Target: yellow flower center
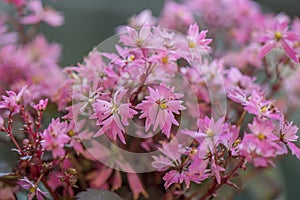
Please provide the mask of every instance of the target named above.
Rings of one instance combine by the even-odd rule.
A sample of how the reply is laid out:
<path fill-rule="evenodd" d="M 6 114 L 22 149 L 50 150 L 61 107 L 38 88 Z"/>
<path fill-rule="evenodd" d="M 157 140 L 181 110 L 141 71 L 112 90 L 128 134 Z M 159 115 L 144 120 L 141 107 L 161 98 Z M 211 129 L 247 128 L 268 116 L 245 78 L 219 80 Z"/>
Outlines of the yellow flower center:
<path fill-rule="evenodd" d="M 265 113 L 263 112 L 267 111 L 267 106 L 263 106 L 260 110 L 260 113 Z"/>
<path fill-rule="evenodd" d="M 168 64 L 169 61 L 168 56 L 164 56 L 163 58 L 162 56 L 162 63 L 164 64 Z"/>
<path fill-rule="evenodd" d="M 71 137 L 75 135 L 75 132 L 72 130 L 71 129 L 68 133 L 69 136 Z"/>
<path fill-rule="evenodd" d="M 165 100 L 157 100 L 156 102 L 159 106 L 161 109 L 165 109 L 168 108 L 167 103 L 166 105 L 167 101 Z"/>
<path fill-rule="evenodd" d="M 241 139 L 237 139 L 234 143 L 233 146 L 235 147 L 239 144 L 241 143 Z"/>
<path fill-rule="evenodd" d="M 192 155 L 194 155 L 198 152 L 196 148 L 192 148 L 191 152 L 189 153 Z"/>
<path fill-rule="evenodd" d="M 278 41 L 283 38 L 281 37 L 283 36 L 281 32 L 277 31 L 274 36 L 277 41 Z"/>
<path fill-rule="evenodd" d="M 166 103 L 163 103 L 159 104 L 159 105 L 161 109 L 166 109 L 168 106 L 167 107 Z"/>
<path fill-rule="evenodd" d="M 214 133 L 209 127 L 206 131 L 207 136 L 209 137 L 213 137 L 214 135 Z"/>
<path fill-rule="evenodd" d="M 36 187 L 31 187 L 29 191 L 29 193 L 35 193 L 36 189 Z"/>
<path fill-rule="evenodd" d="M 129 55 L 131 56 L 128 56 L 127 60 L 130 62 L 134 61 L 135 60 L 135 56 L 133 55 Z"/>
<path fill-rule="evenodd" d="M 257 136 L 259 140 L 264 140 L 266 137 L 264 134 L 260 133 L 257 135 Z"/>
<path fill-rule="evenodd" d="M 189 47 L 191 48 L 195 48 L 196 47 L 196 43 L 194 41 L 190 40 L 188 43 Z"/>

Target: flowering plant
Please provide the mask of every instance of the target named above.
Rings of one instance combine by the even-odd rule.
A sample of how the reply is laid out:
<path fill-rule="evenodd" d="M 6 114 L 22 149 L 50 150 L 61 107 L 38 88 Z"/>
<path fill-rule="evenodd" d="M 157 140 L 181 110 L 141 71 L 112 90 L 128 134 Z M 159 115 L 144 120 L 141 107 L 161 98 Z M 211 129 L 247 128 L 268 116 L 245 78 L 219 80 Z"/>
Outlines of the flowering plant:
<path fill-rule="evenodd" d="M 63 14 L 51 8 L 45 7 L 40 0 L 2 0 L 14 6 L 17 14 L 13 16 L 4 13 L 0 18 L 0 92 L 2 96 L 0 103 L 0 122 L 1 140 L 12 144 L 11 152 L 17 157 L 13 166 L 0 173 L 0 197 L 6 199 L 15 199 L 26 191 L 28 199 L 83 199 L 98 196 L 110 199 L 119 197 L 106 191 L 112 191 L 127 199 L 157 199 L 157 193 L 164 199 L 210 199 L 220 194 L 219 189 L 226 185 L 238 191 L 245 181 L 243 171 L 249 172 L 259 169 L 276 167 L 276 160 L 284 155 L 292 154 L 300 160 L 300 149 L 297 145 L 298 139 L 298 126 L 289 120 L 293 110 L 298 108 L 299 87 L 294 83 L 300 73 L 298 67 L 300 60 L 300 20 L 283 14 L 264 13 L 256 3 L 250 0 L 187 0 L 180 3 L 167 0 L 159 17 L 154 17 L 149 9 L 130 18 L 129 24 L 117 27 L 117 34 L 92 50 L 82 63 L 62 69 L 58 64 L 61 53 L 60 45 L 49 42 L 37 29 L 41 22 L 56 28 L 64 23 Z M 103 50 L 108 44 L 114 51 Z"/>

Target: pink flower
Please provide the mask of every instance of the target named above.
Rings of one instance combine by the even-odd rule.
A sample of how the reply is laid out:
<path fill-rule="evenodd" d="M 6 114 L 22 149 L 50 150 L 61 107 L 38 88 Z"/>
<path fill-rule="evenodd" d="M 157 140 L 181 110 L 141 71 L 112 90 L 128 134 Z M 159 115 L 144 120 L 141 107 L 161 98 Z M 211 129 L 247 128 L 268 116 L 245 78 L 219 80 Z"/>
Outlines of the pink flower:
<path fill-rule="evenodd" d="M 95 112 L 91 117 L 97 119 L 97 125 L 103 126 L 101 128 L 94 136 L 95 137 L 99 136 L 105 133 L 110 137 L 115 140 L 116 140 L 117 135 L 121 141 L 125 144 L 124 132 L 125 132 L 124 126 L 128 126 L 129 124 L 128 119 L 131 119 L 137 112 L 131 108 L 131 103 L 122 103 L 121 101 L 124 95 L 126 94 L 127 90 L 122 88 L 115 92 L 113 99 L 110 101 L 105 100 L 97 99 L 95 103 L 93 103 L 93 107 Z"/>
<path fill-rule="evenodd" d="M 73 68 L 74 71 L 78 72 L 79 76 L 92 84 L 92 88 L 98 87 L 102 87 L 105 89 L 113 88 L 114 87 L 118 77 L 113 70 L 112 67 L 107 66 L 103 60 L 102 55 L 106 54 L 105 53 L 101 53 L 95 49 L 94 48 L 84 60 L 83 64 L 79 64 L 79 68 Z"/>
<path fill-rule="evenodd" d="M 28 200 L 32 200 L 36 195 L 37 200 L 43 200 L 48 196 L 47 193 L 39 189 L 36 184 L 35 184 L 26 177 L 25 177 L 19 181 L 18 184 L 23 188 L 29 190 L 28 197 L 27 195 Z"/>
<path fill-rule="evenodd" d="M 40 101 L 39 99 L 39 103 L 35 105 L 34 104 L 34 108 L 38 111 L 44 111 L 46 108 L 48 103 L 48 99 L 43 100 L 42 98 Z"/>
<path fill-rule="evenodd" d="M 290 142 L 287 143 L 287 144 L 291 151 L 293 155 L 295 155 L 299 160 L 300 158 L 300 148 L 295 145 L 294 143 Z"/>
<path fill-rule="evenodd" d="M 191 181 L 195 183 L 199 184 L 206 179 L 212 174 L 208 173 L 209 171 L 207 168 L 208 164 L 208 160 L 204 160 L 195 155 L 196 156 L 192 156 L 192 162 L 188 168 L 187 172 L 186 170 L 185 173 L 185 183 L 188 189 L 190 185 L 190 183 Z"/>
<path fill-rule="evenodd" d="M 266 167 L 270 165 L 274 166 L 272 159 L 276 157 L 277 145 L 275 148 L 274 143 L 263 142 L 258 138 L 252 134 L 245 134 L 241 143 L 239 146 L 239 149 L 240 155 L 245 157 L 248 162 L 252 162 L 253 163 L 255 167 Z"/>
<path fill-rule="evenodd" d="M 8 96 L 2 96 L 3 100 L 4 101 L 0 101 L 0 109 L 8 109 L 12 114 L 16 114 L 16 113 L 20 112 L 20 104 L 22 100 L 23 96 L 24 93 L 27 88 L 27 86 L 24 86 L 19 92 L 18 94 L 12 91 L 8 91 L 6 92 Z"/>
<path fill-rule="evenodd" d="M 170 185 L 174 184 L 175 183 L 182 183 L 184 181 L 183 177 L 181 173 L 175 170 L 172 170 L 168 172 L 164 175 L 163 180 L 165 181 L 164 186 L 166 189 L 170 187 Z"/>
<path fill-rule="evenodd" d="M 187 27 L 194 22 L 194 18 L 192 13 L 188 7 L 184 4 L 180 4 L 173 1 L 166 1 L 164 8 L 161 13 L 161 17 L 159 19 L 158 23 L 160 27 L 166 28 L 179 31 L 185 32 Z"/>
<path fill-rule="evenodd" d="M 155 25 L 156 20 L 157 19 L 153 17 L 152 14 L 151 10 L 147 9 L 142 11 L 137 15 L 132 16 L 129 20 L 129 25 L 134 28 L 141 28 L 144 24 Z"/>
<path fill-rule="evenodd" d="M 260 117 L 262 117 L 274 119 L 280 119 L 282 114 L 278 111 L 278 109 L 274 106 L 272 101 L 265 100 L 263 94 L 261 93 L 259 93 L 255 90 L 253 90 L 252 94 L 249 98 L 248 96 L 248 101 L 243 103 L 244 107 L 244 109 L 250 113 Z"/>
<path fill-rule="evenodd" d="M 158 53 L 151 56 L 148 61 L 152 63 L 157 63 L 160 70 L 167 71 L 169 72 L 169 74 L 175 71 L 177 71 L 177 67 L 176 62 L 179 58 L 179 56 L 168 52 L 168 51 L 163 50 L 159 50 L 156 52 Z"/>
<path fill-rule="evenodd" d="M 222 134 L 224 123 L 224 119 L 222 118 L 215 122 L 215 121 L 212 117 L 211 119 L 206 116 L 202 119 L 199 119 L 197 124 L 198 126 L 198 131 L 194 132 L 196 131 L 185 130 L 184 133 L 196 139 L 199 144 L 199 153 L 200 157 L 205 157 L 208 151 L 213 152 L 215 152 L 215 148 L 220 141 L 220 135 Z"/>
<path fill-rule="evenodd" d="M 196 23 L 194 24 L 189 26 L 187 37 L 188 39 L 188 45 L 190 49 L 195 49 L 197 48 L 203 50 L 208 50 L 211 48 L 207 45 L 210 44 L 212 41 L 212 39 L 206 39 L 206 36 L 207 30 L 201 30 L 203 31 L 199 32 L 199 27 Z"/>
<path fill-rule="evenodd" d="M 137 48 L 131 48 L 125 47 L 123 48 L 116 44 L 116 48 L 117 54 L 107 53 L 102 53 L 102 55 L 110 59 L 111 59 L 111 64 L 110 62 L 109 68 L 117 68 L 122 77 L 122 79 L 127 79 L 125 80 L 136 82 L 134 81 L 139 81 L 141 76 L 145 73 L 146 68 L 143 52 L 141 49 Z M 113 83 L 112 77 L 113 78 L 115 77 L 111 76 L 107 78 L 107 82 Z M 117 76 L 116 80 L 119 78 Z"/>
<path fill-rule="evenodd" d="M 274 128 L 275 128 L 272 122 L 273 121 L 267 120 L 260 120 L 256 118 L 254 118 L 253 123 L 248 125 L 251 131 L 259 140 L 264 141 L 274 141 L 278 139 L 273 133 Z"/>
<path fill-rule="evenodd" d="M 151 26 L 148 24 L 144 24 L 140 30 L 138 30 L 138 31 L 130 27 L 128 27 L 127 26 L 126 31 L 122 32 L 120 38 L 120 42 L 121 42 L 126 45 L 132 47 L 149 47 L 151 44 L 152 37 Z"/>
<path fill-rule="evenodd" d="M 296 142 L 298 140 L 299 136 L 297 135 L 298 129 L 299 128 L 295 125 L 293 125 L 293 122 L 287 123 L 289 122 L 284 121 L 284 119 L 283 118 L 280 122 L 280 127 L 279 136 L 281 141 L 289 147 L 293 155 L 295 155 L 299 160 L 300 158 L 300 148 L 295 145 L 294 142 Z"/>
<path fill-rule="evenodd" d="M 300 37 L 298 33 L 293 31 L 289 31 L 289 23 L 288 19 L 285 19 L 278 17 L 276 18 L 275 18 L 271 26 L 266 31 L 265 35 L 261 38 L 260 37 L 260 42 L 264 42 L 265 43 L 263 47 L 261 49 L 259 53 L 259 57 L 262 58 L 267 54 L 273 49 L 277 47 L 281 47 L 285 52 L 294 62 L 299 63 L 299 61 L 297 57 L 297 53 L 293 47 L 293 44 L 300 41 Z"/>
<path fill-rule="evenodd" d="M 174 89 L 170 89 L 163 85 L 159 85 L 157 89 L 153 89 L 150 87 L 148 87 L 150 95 L 146 97 L 142 102 L 135 107 L 143 111 L 139 118 L 146 118 L 145 127 L 147 132 L 152 124 L 153 125 L 153 131 L 155 131 L 159 125 L 163 133 L 169 138 L 170 135 L 172 124 L 179 126 L 179 125 L 174 116 L 174 114 L 180 114 L 180 111 L 185 109 L 185 107 L 181 105 L 183 101 L 179 100 L 183 96 L 182 94 L 174 93 Z"/>
<path fill-rule="evenodd" d="M 68 128 L 68 124 L 65 122 L 60 122 L 59 118 L 55 119 L 53 119 L 46 130 L 44 130 L 43 135 L 42 145 L 45 149 L 46 150 L 51 151 L 54 158 L 60 157 L 65 155 L 65 153 L 64 146 L 69 142 L 70 138 L 67 134 L 69 130 Z"/>
<path fill-rule="evenodd" d="M 183 57 L 189 60 L 196 60 L 197 64 L 202 61 L 201 57 L 209 52 L 210 48 L 210 47 L 207 45 L 211 43 L 212 39 L 207 39 L 206 36 L 207 30 L 203 30 L 199 33 L 199 26 L 196 24 L 194 24 L 189 26 L 188 32 L 186 38 L 182 39 L 177 37 L 176 44 L 177 49 L 176 52 Z M 196 63 L 192 65 L 196 65 Z"/>
<path fill-rule="evenodd" d="M 220 172 L 226 171 L 225 170 L 225 169 L 216 163 L 215 157 L 213 156 L 211 160 L 211 169 L 212 173 L 216 179 L 219 184 L 221 183 L 221 176 Z"/>
<path fill-rule="evenodd" d="M 61 54 L 62 48 L 59 44 L 55 43 L 52 43 L 48 42 L 44 35 L 39 34 L 29 43 L 27 43 L 27 44 L 24 48 L 25 53 L 27 54 L 30 60 L 31 64 L 33 64 L 47 68 L 53 67 L 51 68 L 57 67 L 57 64 L 55 64 L 59 61 Z"/>
<path fill-rule="evenodd" d="M 170 143 L 163 145 L 163 147 L 159 149 L 160 153 L 161 151 L 163 155 L 155 156 L 153 156 L 154 162 L 153 160 L 152 165 L 156 170 L 160 171 L 164 171 L 172 167 L 180 166 L 181 162 L 181 156 L 185 153 L 186 149 L 185 149 L 177 142 L 173 142 L 175 143 Z"/>
<path fill-rule="evenodd" d="M 33 13 L 20 19 L 20 22 L 24 24 L 29 24 L 27 25 L 35 24 L 39 23 L 43 21 L 52 26 L 55 27 L 61 26 L 64 22 L 64 18 L 63 17 L 60 13 L 56 11 L 51 8 L 43 8 L 42 2 L 39 0 L 31 0 L 33 1 L 29 1 L 27 5 L 29 10 Z"/>
<path fill-rule="evenodd" d="M 196 182 L 194 183 L 200 184 L 201 182 L 209 177 L 209 174 L 207 174 L 208 170 L 206 170 L 206 169 L 208 162 L 204 160 L 197 160 L 188 167 L 189 168 L 180 172 L 176 170 L 172 170 L 168 172 L 164 175 L 163 180 L 165 181 L 164 185 L 166 189 L 170 187 L 170 185 L 171 185 L 175 183 L 183 183 L 183 181 L 188 189 L 190 186 L 191 181 Z"/>
<path fill-rule="evenodd" d="M 238 145 L 240 141 L 239 136 L 240 128 L 234 125 L 224 124 L 223 132 L 221 133 L 220 140 L 223 145 L 229 150 L 230 150 L 231 154 L 235 156 L 238 155 Z"/>

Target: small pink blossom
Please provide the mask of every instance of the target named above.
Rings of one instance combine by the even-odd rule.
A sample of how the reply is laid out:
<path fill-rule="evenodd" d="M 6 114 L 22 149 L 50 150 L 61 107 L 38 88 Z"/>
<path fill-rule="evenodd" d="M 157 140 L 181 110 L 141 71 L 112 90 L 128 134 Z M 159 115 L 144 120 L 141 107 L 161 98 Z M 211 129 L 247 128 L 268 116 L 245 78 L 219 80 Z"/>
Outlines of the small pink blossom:
<path fill-rule="evenodd" d="M 163 154 L 158 156 L 153 156 L 154 162 L 153 160 L 152 165 L 156 170 L 160 171 L 164 171 L 171 167 L 173 167 L 180 166 L 181 162 L 181 157 L 185 152 L 186 150 L 182 147 L 183 146 L 177 143 L 179 142 L 173 142 L 175 143 L 171 143 L 163 145 L 163 147 L 158 150 Z"/>
<path fill-rule="evenodd" d="M 230 150 L 231 154 L 235 156 L 238 155 L 238 145 L 240 140 L 239 137 L 240 128 L 234 125 L 224 124 L 223 131 L 221 134 L 220 139 L 221 143 L 229 150 Z"/>
<path fill-rule="evenodd" d="M 300 158 L 300 148 L 295 145 L 294 142 L 296 142 L 298 140 L 299 136 L 297 135 L 298 129 L 299 128 L 295 125 L 293 125 L 293 122 L 287 123 L 289 122 L 284 121 L 284 119 L 283 118 L 280 122 L 280 128 L 279 135 L 280 139 L 283 143 L 289 147 L 293 155 L 295 155 L 299 160 Z"/>
<path fill-rule="evenodd" d="M 195 154 L 192 158 L 192 162 L 188 168 L 187 172 L 186 170 L 185 173 L 185 183 L 188 189 L 190 187 L 190 183 L 191 181 L 195 183 L 199 184 L 203 181 L 207 179 L 211 174 L 208 172 L 211 170 L 207 169 L 208 165 L 208 160 L 204 160 L 200 158 L 196 155 Z"/>
<path fill-rule="evenodd" d="M 213 156 L 211 160 L 211 169 L 212 173 L 216 179 L 219 184 L 221 183 L 221 175 L 220 173 L 224 171 L 225 171 L 225 169 L 216 163 L 215 157 Z"/>
<path fill-rule="evenodd" d="M 274 128 L 275 128 L 272 122 L 273 121 L 267 120 L 262 120 L 255 118 L 254 119 L 252 124 L 249 124 L 249 126 L 251 133 L 253 133 L 259 140 L 263 141 L 267 140 L 268 141 L 274 141 L 278 139 L 273 133 Z"/>
<path fill-rule="evenodd" d="M 170 185 L 177 183 L 183 183 L 183 181 L 188 189 L 190 186 L 191 181 L 196 183 L 199 184 L 204 180 L 208 178 L 209 176 L 206 169 L 208 162 L 204 160 L 199 161 L 195 162 L 189 166 L 187 170 L 180 171 L 182 172 L 176 170 L 172 170 L 168 172 L 164 175 L 163 180 L 165 181 L 164 185 L 166 189 L 170 187 Z"/>
<path fill-rule="evenodd" d="M 120 42 L 121 42 L 126 45 L 132 47 L 149 47 L 151 44 L 152 37 L 152 33 L 151 26 L 148 24 L 144 24 L 141 28 L 140 30 L 136 30 L 130 27 L 128 27 L 127 26 L 126 31 L 122 32 L 120 38 Z"/>
<path fill-rule="evenodd" d="M 44 111 L 46 108 L 48 103 L 48 99 L 43 100 L 42 98 L 40 101 L 39 99 L 39 103 L 35 105 L 34 104 L 34 108 L 38 111 Z"/>
<path fill-rule="evenodd" d="M 173 1 L 166 1 L 164 8 L 161 13 L 161 15 L 158 21 L 159 26 L 165 28 L 182 31 L 183 32 L 185 32 L 187 27 L 195 21 L 193 15 L 191 11 L 185 4 L 181 4 Z"/>
<path fill-rule="evenodd" d="M 239 149 L 240 155 L 245 157 L 248 162 L 253 163 L 255 167 L 266 167 L 270 165 L 274 166 L 273 160 L 276 156 L 277 146 L 275 147 L 273 143 L 269 143 L 263 142 L 258 138 L 252 134 L 245 134 L 241 143 L 239 146 Z"/>
<path fill-rule="evenodd" d="M 42 146 L 46 149 L 44 150 L 52 151 L 52 154 L 54 158 L 60 157 L 65 155 L 65 153 L 64 146 L 69 142 L 70 138 L 67 134 L 69 130 L 68 128 L 68 124 L 65 122 L 60 122 L 59 118 L 55 119 L 53 119 L 46 130 L 45 129 L 43 133 L 43 137 Z"/>
<path fill-rule="evenodd" d="M 205 156 L 207 156 L 206 155 L 208 151 L 213 152 L 215 152 L 215 148 L 220 141 L 220 137 L 222 134 L 224 123 L 224 119 L 222 118 L 215 122 L 215 121 L 212 117 L 211 119 L 206 116 L 202 119 L 199 119 L 197 123 L 198 127 L 198 131 L 195 131 L 185 130 L 184 133 L 196 139 L 196 140 L 199 144 L 199 153 L 200 157 Z"/>
<path fill-rule="evenodd" d="M 183 40 L 178 40 L 176 45 L 178 49 L 177 52 L 185 58 L 195 60 L 198 62 L 202 60 L 201 57 L 209 52 L 210 48 L 208 45 L 212 42 L 212 39 L 208 39 L 206 38 L 207 30 L 203 30 L 199 32 L 199 27 L 197 24 L 193 24 L 189 26 L 188 32 L 186 38 Z"/>
<path fill-rule="evenodd" d="M 27 195 L 28 200 L 32 200 L 36 195 L 37 200 L 43 200 L 47 197 L 48 197 L 47 193 L 38 188 L 36 184 L 35 184 L 26 177 L 25 177 L 19 181 L 18 184 L 23 188 L 29 190 L 28 197 Z"/>
<path fill-rule="evenodd" d="M 12 91 L 8 91 L 6 92 L 8 96 L 2 96 L 3 100 L 4 101 L 0 101 L 0 109 L 6 109 L 11 110 L 9 111 L 13 113 L 11 114 L 15 114 L 19 112 L 20 112 L 20 106 L 23 96 L 24 93 L 27 88 L 27 86 L 24 86 L 19 92 L 18 94 Z"/>
<path fill-rule="evenodd" d="M 156 19 L 152 14 L 151 10 L 147 9 L 142 11 L 137 15 L 132 16 L 129 20 L 129 25 L 134 28 L 141 28 L 144 24 L 155 25 Z"/>
<path fill-rule="evenodd" d="M 233 87 L 233 88 L 229 90 L 227 96 L 232 100 L 244 106 L 244 110 L 250 113 L 260 117 L 262 118 L 279 119 L 283 116 L 282 115 L 278 109 L 274 106 L 273 101 L 266 100 L 262 92 L 259 92 L 254 89 L 252 91 L 251 95 L 247 94 L 246 93 L 246 92 L 238 87 Z"/>
<path fill-rule="evenodd" d="M 28 8 L 32 13 L 20 19 L 20 22 L 28 25 L 35 24 L 39 23 L 43 21 L 52 26 L 55 27 L 61 26 L 64 22 L 64 18 L 63 17 L 60 13 L 56 11 L 51 8 L 44 8 L 41 1 L 39 0 L 31 0 L 33 1 L 29 1 L 27 5 Z"/>
<path fill-rule="evenodd" d="M 172 170 L 168 172 L 164 175 L 163 180 L 165 181 L 164 186 L 165 188 L 169 188 L 170 186 L 171 185 L 175 183 L 182 183 L 184 181 L 183 176 L 181 173 L 175 170 Z"/>
<path fill-rule="evenodd" d="M 167 51 L 162 50 L 156 52 L 158 53 L 150 57 L 148 61 L 152 63 L 157 63 L 159 68 L 160 69 L 164 71 L 170 70 L 169 71 L 169 73 L 172 73 L 172 71 L 177 71 L 177 65 L 175 64 L 179 57 L 179 55 L 174 54 L 170 53 Z"/>
<path fill-rule="evenodd" d="M 203 31 L 199 32 L 199 26 L 196 24 L 194 24 L 189 26 L 187 37 L 188 39 L 188 45 L 190 49 L 198 48 L 204 50 L 208 50 L 211 48 L 207 45 L 210 44 L 212 41 L 212 39 L 206 39 L 207 30 L 201 30 Z"/>
<path fill-rule="evenodd" d="M 159 125 L 163 133 L 169 138 L 171 130 L 172 124 L 179 127 L 179 123 L 175 120 L 174 114 L 180 114 L 180 111 L 185 109 L 185 107 L 181 105 L 183 101 L 179 100 L 183 96 L 182 94 L 174 93 L 174 89 L 169 89 L 167 86 L 159 85 L 157 89 L 153 89 L 150 87 L 148 87 L 149 91 L 149 96 L 146 96 L 142 102 L 135 107 L 143 111 L 139 118 L 146 118 L 146 123 L 145 127 L 147 132 L 149 130 L 151 125 L 153 125 L 153 131 L 155 131 Z"/>
<path fill-rule="evenodd" d="M 281 114 L 278 109 L 274 106 L 273 102 L 268 100 L 265 100 L 263 94 L 258 92 L 255 90 L 253 90 L 252 94 L 249 98 L 248 96 L 248 101 L 244 103 L 244 109 L 250 113 L 253 114 L 257 116 L 269 118 L 274 119 L 279 119 L 281 118 Z"/>
<path fill-rule="evenodd" d="M 131 108 L 131 103 L 122 103 L 121 101 L 124 95 L 126 94 L 127 90 L 122 88 L 116 92 L 111 100 L 112 101 L 97 99 L 95 103 L 93 103 L 93 107 L 95 112 L 91 117 L 97 119 L 97 125 L 102 126 L 98 132 L 93 136 L 95 137 L 99 136 L 105 133 L 110 137 L 115 140 L 116 140 L 117 135 L 121 141 L 125 144 L 124 132 L 125 132 L 124 126 L 128 126 L 129 124 L 128 119 L 134 118 L 132 117 L 138 113 L 135 110 Z"/>
<path fill-rule="evenodd" d="M 48 42 L 44 35 L 38 34 L 31 42 L 24 46 L 24 52 L 28 57 L 31 63 L 32 64 L 49 68 L 52 67 L 52 68 L 57 67 L 57 64 L 56 64 L 59 60 L 61 55 L 62 49 L 61 45 L 60 45 L 56 43 L 52 43 Z"/>
<path fill-rule="evenodd" d="M 299 61 L 297 55 L 297 53 L 293 47 L 293 44 L 300 41 L 300 37 L 298 33 L 294 31 L 289 31 L 289 23 L 288 19 L 284 19 L 279 17 L 276 17 L 272 23 L 271 27 L 267 28 L 266 32 L 264 36 L 260 38 L 260 42 L 264 42 L 265 43 L 263 47 L 261 49 L 259 53 L 259 57 L 262 58 L 267 54 L 273 49 L 277 47 L 281 47 L 285 52 L 294 62 L 298 63 Z"/>

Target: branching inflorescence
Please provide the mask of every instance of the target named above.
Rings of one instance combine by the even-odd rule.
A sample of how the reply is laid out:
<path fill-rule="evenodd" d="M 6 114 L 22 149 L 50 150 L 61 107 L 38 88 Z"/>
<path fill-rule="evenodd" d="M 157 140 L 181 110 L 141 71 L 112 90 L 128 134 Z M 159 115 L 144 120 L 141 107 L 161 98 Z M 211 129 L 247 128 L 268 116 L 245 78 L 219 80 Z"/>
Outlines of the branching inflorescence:
<path fill-rule="evenodd" d="M 219 190 L 224 184 L 240 190 L 237 180 L 239 171 L 254 168 L 276 167 L 276 160 L 283 155 L 291 154 L 300 159 L 300 150 L 297 146 L 298 136 L 298 127 L 288 120 L 298 106 L 299 89 L 297 84 L 291 84 L 299 75 L 300 20 L 283 14 L 276 15 L 263 13 L 257 4 L 249 0 L 188 0 L 181 3 L 167 1 L 160 16 L 156 19 L 148 9 L 130 18 L 129 24 L 117 28 L 115 52 L 102 52 L 94 48 L 81 64 L 61 69 L 58 65 L 61 50 L 59 44 L 50 44 L 38 30 L 38 25 L 43 22 L 56 28 L 64 23 L 63 15 L 51 8 L 43 7 L 41 0 L 3 0 L 16 8 L 17 15 L 0 15 L 0 91 L 3 96 L 0 102 L 0 128 L 4 141 L 11 141 L 18 158 L 14 167 L 7 173 L 0 173 L 0 196 L 6 199 L 15 199 L 18 192 L 28 191 L 28 199 L 69 199 L 88 188 L 94 188 L 115 191 L 125 198 L 124 190 L 131 189 L 133 199 L 139 199 L 141 195 L 152 200 L 150 189 L 163 194 L 165 199 L 209 199 L 218 195 Z M 129 162 L 117 148 L 137 153 L 137 158 L 154 151 L 159 153 L 152 156 L 146 173 L 138 175 L 142 170 L 135 170 L 141 161 Z"/>

